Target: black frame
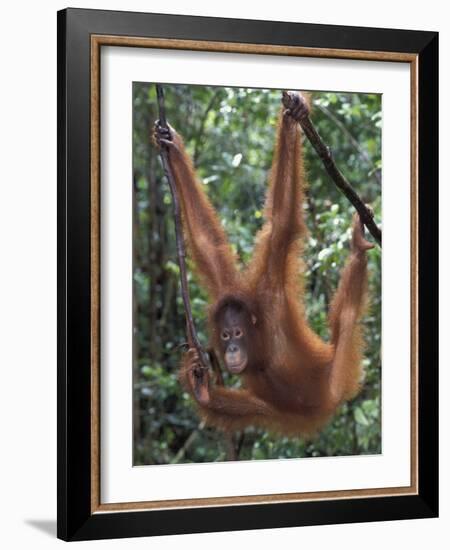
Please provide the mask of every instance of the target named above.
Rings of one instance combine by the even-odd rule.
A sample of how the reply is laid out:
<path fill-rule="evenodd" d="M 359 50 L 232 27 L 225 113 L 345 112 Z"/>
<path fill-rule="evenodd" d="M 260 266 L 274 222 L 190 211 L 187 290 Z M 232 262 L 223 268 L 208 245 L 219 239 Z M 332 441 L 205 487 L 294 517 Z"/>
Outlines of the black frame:
<path fill-rule="evenodd" d="M 438 137 L 438 33 L 430 32 L 258 21 L 79 9 L 68 9 L 58 12 L 58 517 L 57 536 L 65 540 L 77 540 L 234 530 L 433 517 L 438 515 Z M 91 397 L 90 286 L 90 34 L 165 38 L 409 53 L 418 54 L 418 122 L 419 134 L 418 157 L 418 240 L 419 294 L 418 298 L 419 362 L 418 378 L 419 394 L 418 444 L 419 495 L 316 501 L 91 514 L 91 425 L 90 402 Z"/>

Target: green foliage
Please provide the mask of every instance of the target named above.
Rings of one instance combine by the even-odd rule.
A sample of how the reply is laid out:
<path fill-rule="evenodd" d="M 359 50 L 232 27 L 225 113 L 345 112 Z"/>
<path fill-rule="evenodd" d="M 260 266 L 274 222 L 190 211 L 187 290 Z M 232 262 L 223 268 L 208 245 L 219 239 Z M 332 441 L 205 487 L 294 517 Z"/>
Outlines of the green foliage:
<path fill-rule="evenodd" d="M 154 84 L 135 83 L 133 89 L 134 247 L 134 464 L 219 461 L 226 458 L 225 438 L 216 430 L 201 426 L 191 399 L 182 389 L 177 379 L 177 371 L 185 335 L 184 311 L 180 294 L 170 194 L 155 149 L 150 140 L 153 123 L 158 117 Z M 165 87 L 167 119 L 182 135 L 211 201 L 217 209 L 232 244 L 244 263 L 251 257 L 254 235 L 263 223 L 262 210 L 275 136 L 275 125 L 280 106 L 280 91 L 178 85 Z M 251 428 L 245 431 L 239 456 L 242 460 L 380 453 L 381 449 L 381 420 L 380 405 L 381 383 L 381 251 L 377 247 L 369 253 L 369 287 L 371 306 L 364 320 L 367 347 L 365 355 L 366 376 L 361 393 L 353 401 L 342 406 L 330 424 L 312 440 L 282 437 Z M 328 340 L 327 310 L 348 251 L 353 208 L 328 178 L 320 161 L 307 141 L 305 145 L 308 189 L 304 210 L 310 232 L 305 252 L 306 309 L 309 321 L 316 332 Z M 374 208 L 376 219 L 381 220 L 381 98 L 377 95 L 340 93 L 314 93 L 313 120 L 321 136 L 332 151 L 338 166 L 364 200 Z M 201 340 L 207 342 L 205 326 L 207 300 L 189 262 L 189 284 L 194 316 Z"/>

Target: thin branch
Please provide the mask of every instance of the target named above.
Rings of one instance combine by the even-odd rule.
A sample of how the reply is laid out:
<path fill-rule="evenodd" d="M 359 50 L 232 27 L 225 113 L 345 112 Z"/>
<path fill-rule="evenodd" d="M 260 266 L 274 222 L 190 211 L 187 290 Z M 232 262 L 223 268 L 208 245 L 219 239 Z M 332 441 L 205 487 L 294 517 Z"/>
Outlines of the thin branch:
<path fill-rule="evenodd" d="M 193 444 L 205 426 L 205 422 L 201 421 L 197 429 L 192 432 L 186 440 L 182 447 L 180 448 L 175 457 L 171 460 L 170 464 L 177 464 L 185 457 L 186 453 L 190 448 Z"/>
<path fill-rule="evenodd" d="M 236 446 L 236 453 L 239 460 L 239 454 L 243 447 L 245 439 L 245 431 L 242 431 L 238 439 Z"/>
<path fill-rule="evenodd" d="M 336 166 L 330 148 L 325 145 L 312 122 L 309 116 L 309 108 L 301 94 L 295 93 L 283 92 L 283 96 L 282 100 L 285 107 L 291 111 L 297 113 L 296 119 L 302 128 L 304 133 L 321 159 L 324 166 L 327 172 L 335 184 L 344 194 L 353 205 L 359 214 L 362 221 L 377 242 L 381 248 L 382 236 L 382 232 L 373 219 L 373 214 Z"/>
<path fill-rule="evenodd" d="M 236 441 L 236 437 L 234 433 L 223 432 L 224 437 L 226 446 L 226 456 L 227 460 L 231 461 L 235 461 L 239 460 L 239 456 L 240 448 L 238 448 L 238 444 Z M 218 359 L 213 349 L 211 348 L 207 350 L 208 352 L 209 358 L 212 369 L 216 375 L 216 383 L 220 386 L 224 386 L 224 381 L 222 373 Z"/>
<path fill-rule="evenodd" d="M 214 106 L 216 101 L 219 97 L 219 88 L 213 94 L 201 118 L 199 128 L 195 140 L 194 148 L 193 159 L 194 166 L 197 166 L 199 154 L 199 148 L 200 144 L 205 128 L 207 118 L 209 113 Z"/>
<path fill-rule="evenodd" d="M 362 147 L 356 139 L 347 128 L 329 109 L 319 104 L 314 107 L 319 108 L 347 137 L 355 149 L 362 158 L 371 166 L 372 170 L 372 176 L 376 179 L 377 183 L 381 185 L 381 179 L 379 169 L 375 166 L 366 150 Z"/>
<path fill-rule="evenodd" d="M 181 220 L 181 214 L 178 195 L 176 189 L 172 172 L 168 159 L 168 149 L 163 145 L 160 150 L 160 155 L 165 175 L 168 181 L 172 197 L 175 227 L 177 255 L 180 272 L 181 291 L 185 311 L 187 336 L 189 347 L 194 347 L 198 354 L 201 365 L 204 369 L 209 369 L 205 353 L 199 341 L 194 322 L 191 308 L 187 278 L 185 242 L 183 238 Z M 167 124 L 165 111 L 163 87 L 158 84 L 156 86 L 159 110 L 159 121 L 161 126 L 167 128 Z"/>

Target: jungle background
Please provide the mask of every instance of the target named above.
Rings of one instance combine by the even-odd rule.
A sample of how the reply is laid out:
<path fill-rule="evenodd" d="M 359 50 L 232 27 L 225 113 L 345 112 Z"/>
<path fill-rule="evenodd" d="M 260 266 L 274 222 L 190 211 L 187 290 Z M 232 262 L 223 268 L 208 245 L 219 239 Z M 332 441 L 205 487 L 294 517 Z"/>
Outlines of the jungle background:
<path fill-rule="evenodd" d="M 184 309 L 180 292 L 171 197 L 156 148 L 151 141 L 151 132 L 158 115 L 155 85 L 135 82 L 133 86 L 133 194 L 134 285 L 133 410 L 134 465 L 224 461 L 227 456 L 227 441 L 221 433 L 200 423 L 191 397 L 183 390 L 176 378 L 182 351 L 180 345 L 186 341 Z M 230 240 L 244 263 L 251 257 L 254 236 L 263 223 L 262 211 L 275 138 L 275 126 L 280 106 L 281 91 L 167 84 L 164 88 L 167 120 L 183 137 L 208 195 L 217 209 Z M 371 306 L 363 321 L 367 346 L 364 360 L 366 375 L 362 391 L 355 399 L 341 406 L 331 423 L 313 439 L 279 437 L 259 429 L 248 428 L 240 437 L 239 460 L 374 454 L 381 453 L 381 249 L 377 246 L 369 252 L 369 289 Z M 349 250 L 350 226 L 354 208 L 335 186 L 326 173 L 320 160 L 307 140 L 304 145 L 308 185 L 304 209 L 309 232 L 305 253 L 306 310 L 310 324 L 324 339 L 328 339 L 327 310 Z M 373 94 L 317 92 L 312 94 L 313 108 L 311 117 L 323 140 L 331 149 L 337 165 L 363 199 L 373 207 L 378 224 L 381 219 L 381 96 Z M 209 340 L 205 328 L 207 300 L 188 259 L 190 296 L 197 329 L 203 344 Z M 237 385 L 239 381 L 224 374 L 225 384 Z"/>

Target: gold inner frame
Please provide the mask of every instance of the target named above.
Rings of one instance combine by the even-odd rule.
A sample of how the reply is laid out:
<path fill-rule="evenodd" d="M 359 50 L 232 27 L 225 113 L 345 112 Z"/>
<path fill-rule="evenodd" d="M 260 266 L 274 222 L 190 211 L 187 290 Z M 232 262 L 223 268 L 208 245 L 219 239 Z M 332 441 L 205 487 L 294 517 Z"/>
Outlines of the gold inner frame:
<path fill-rule="evenodd" d="M 275 503 L 302 501 L 413 495 L 418 494 L 418 276 L 418 118 L 417 114 L 418 98 L 418 58 L 416 54 L 335 49 L 188 40 L 132 37 L 108 35 L 91 35 L 91 64 L 90 68 L 91 84 L 90 108 L 91 122 L 91 269 L 91 513 L 123 511 Z M 411 139 L 411 270 L 411 447 L 410 452 L 411 486 L 384 488 L 258 495 L 112 503 L 105 504 L 100 501 L 100 265 L 100 56 L 101 46 L 114 46 L 254 54 L 401 62 L 410 64 L 411 113 L 410 117 Z"/>

